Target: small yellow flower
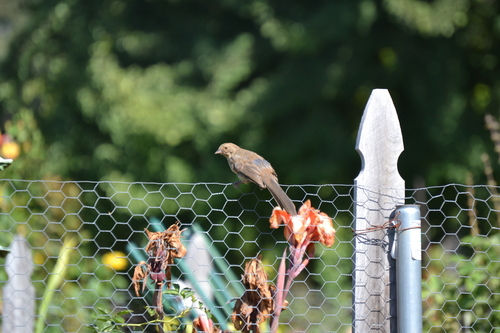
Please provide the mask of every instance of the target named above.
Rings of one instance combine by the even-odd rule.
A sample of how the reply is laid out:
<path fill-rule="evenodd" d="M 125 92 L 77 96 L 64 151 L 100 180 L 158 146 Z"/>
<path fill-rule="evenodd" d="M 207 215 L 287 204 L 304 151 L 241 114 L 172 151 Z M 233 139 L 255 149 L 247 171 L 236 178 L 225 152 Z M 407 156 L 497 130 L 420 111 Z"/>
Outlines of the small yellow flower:
<path fill-rule="evenodd" d="M 2 145 L 1 148 L 1 156 L 7 159 L 15 159 L 19 156 L 20 152 L 20 148 L 18 144 L 16 142 L 10 141 L 12 142 L 7 142 Z"/>
<path fill-rule="evenodd" d="M 36 265 L 43 265 L 45 261 L 45 256 L 39 252 L 35 252 L 34 257 L 33 255 L 33 260 Z"/>
<path fill-rule="evenodd" d="M 109 266 L 115 270 L 117 271 L 126 269 L 127 268 L 129 263 L 126 257 L 126 254 L 120 251 L 116 251 L 112 252 L 109 252 L 105 253 L 102 257 L 102 261 L 105 266 Z"/>

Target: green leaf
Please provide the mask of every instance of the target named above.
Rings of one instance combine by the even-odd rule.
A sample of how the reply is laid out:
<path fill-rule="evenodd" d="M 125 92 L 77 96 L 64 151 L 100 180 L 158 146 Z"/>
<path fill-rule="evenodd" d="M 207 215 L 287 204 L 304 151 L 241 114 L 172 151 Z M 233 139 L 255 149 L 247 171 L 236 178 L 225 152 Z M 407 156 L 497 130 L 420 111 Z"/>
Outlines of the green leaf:
<path fill-rule="evenodd" d="M 111 312 L 107 310 L 108 309 L 98 307 L 98 308 L 95 309 L 102 314 L 108 314 Z"/>
<path fill-rule="evenodd" d="M 190 297 L 194 295 L 195 295 L 195 293 L 192 289 L 186 288 L 184 289 L 180 292 L 180 295 L 185 299 Z"/>
<path fill-rule="evenodd" d="M 111 320 L 112 319 L 108 316 L 99 316 L 101 317 L 97 317 L 96 320 L 104 322 L 107 322 Z"/>
<path fill-rule="evenodd" d="M 104 326 L 101 330 L 104 332 L 110 332 L 113 328 L 114 330 L 115 325 L 111 323 L 110 325 L 106 326 Z"/>
<path fill-rule="evenodd" d="M 118 311 L 117 315 L 120 316 L 127 314 L 133 313 L 133 310 L 124 310 L 119 312 Z"/>
<path fill-rule="evenodd" d="M 151 316 L 155 316 L 156 314 L 156 313 L 155 309 L 154 309 L 150 307 L 146 307 L 146 309 L 149 315 Z"/>
<path fill-rule="evenodd" d="M 90 324 L 84 328 L 87 328 L 85 329 L 92 331 L 90 332 L 95 332 L 97 333 L 98 331 L 98 327 L 94 324 Z"/>
<path fill-rule="evenodd" d="M 179 295 L 179 291 L 175 289 L 168 289 L 162 292 L 167 295 L 172 295 L 176 296 Z"/>

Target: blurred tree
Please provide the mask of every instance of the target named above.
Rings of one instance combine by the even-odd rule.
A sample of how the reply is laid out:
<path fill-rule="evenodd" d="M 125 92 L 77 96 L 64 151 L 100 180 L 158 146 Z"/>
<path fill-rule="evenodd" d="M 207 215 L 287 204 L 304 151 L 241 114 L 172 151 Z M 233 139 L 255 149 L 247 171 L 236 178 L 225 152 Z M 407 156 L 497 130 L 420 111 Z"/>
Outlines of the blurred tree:
<path fill-rule="evenodd" d="M 4 177 L 181 182 L 215 181 L 228 182 L 235 180 L 223 161 L 212 154 L 221 142 L 231 141 L 258 152 L 270 160 L 278 172 L 282 183 L 351 183 L 359 171 L 360 162 L 354 148 L 359 122 L 369 94 L 373 88 L 388 88 L 393 96 L 403 129 L 406 151 L 401 158 L 400 171 L 410 187 L 418 176 L 429 185 L 464 181 L 468 171 L 478 175 L 476 182 L 484 182 L 480 157 L 483 152 L 493 150 L 482 121 L 484 111 L 496 113 L 500 91 L 497 59 L 500 29 L 500 11 L 497 2 L 478 0 L 438 0 L 430 2 L 417 0 L 286 2 L 259 0 L 180 1 L 152 0 L 26 0 L 22 2 L 1 0 L 12 8 L 0 21 L 9 25 L 22 15 L 26 23 L 17 25 L 0 43 L 0 99 L 3 127 L 20 145 L 21 153 L 15 166 L 5 172 Z"/>
<path fill-rule="evenodd" d="M 373 88 L 389 88 L 398 111 L 406 147 L 400 162 L 400 172 L 410 188 L 416 178 L 424 179 L 427 185 L 466 181 L 467 174 L 473 174 L 475 184 L 486 182 L 480 155 L 493 152 L 493 146 L 484 127 L 484 113 L 497 114 L 500 94 L 498 57 L 500 44 L 500 4 L 490 0 L 339 0 L 335 1 L 211 0 L 0 0 L 0 127 L 19 147 L 19 158 L 1 175 L 6 178 L 188 182 L 231 182 L 235 180 L 224 159 L 213 155 L 220 143 L 230 141 L 257 152 L 270 160 L 285 184 L 322 183 L 353 183 L 361 164 L 354 147 L 363 108 Z M 343 279 L 335 288 L 349 296 Z M 340 270 L 333 273 L 347 280 L 348 273 Z M 227 223 L 228 227 L 240 230 L 240 225 Z M 193 219 L 175 216 L 186 223 Z M 321 275 L 318 279 L 337 281 Z"/>

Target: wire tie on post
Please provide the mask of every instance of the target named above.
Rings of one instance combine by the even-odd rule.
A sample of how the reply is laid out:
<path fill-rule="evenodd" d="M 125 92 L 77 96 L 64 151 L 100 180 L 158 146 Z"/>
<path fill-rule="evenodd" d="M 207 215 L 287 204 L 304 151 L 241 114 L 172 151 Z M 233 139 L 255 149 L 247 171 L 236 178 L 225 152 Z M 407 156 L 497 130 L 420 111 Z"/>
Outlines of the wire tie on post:
<path fill-rule="evenodd" d="M 370 227 L 370 228 L 356 230 L 354 229 L 351 230 L 354 232 L 354 236 L 358 236 L 359 235 L 382 230 L 388 229 L 397 228 L 401 225 L 401 221 L 397 219 L 397 218 L 400 213 L 401 212 L 397 212 L 396 216 L 379 226 Z"/>

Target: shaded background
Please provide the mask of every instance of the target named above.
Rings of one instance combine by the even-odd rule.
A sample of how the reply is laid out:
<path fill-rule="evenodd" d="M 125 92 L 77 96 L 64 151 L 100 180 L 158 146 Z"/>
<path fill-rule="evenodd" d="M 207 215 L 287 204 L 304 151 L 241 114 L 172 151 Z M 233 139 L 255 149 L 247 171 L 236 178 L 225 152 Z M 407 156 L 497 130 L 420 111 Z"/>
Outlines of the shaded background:
<path fill-rule="evenodd" d="M 297 201 L 312 197 L 313 205 L 333 217 L 339 232 L 333 250 L 319 250 L 318 255 L 336 268 L 324 271 L 322 259 L 311 266 L 324 275 L 303 276 L 308 285 L 296 291 L 328 289 L 330 294 L 311 296 L 322 305 L 326 295 L 340 315 L 330 316 L 324 324 L 350 327 L 352 186 L 316 186 L 320 184 L 352 184 L 362 162 L 354 148 L 362 112 L 373 88 L 388 88 L 400 117 L 405 148 L 398 165 L 408 188 L 456 183 L 486 184 L 499 171 L 496 159 L 491 161 L 493 172 L 485 175 L 483 162 L 495 149 L 483 117 L 490 113 L 497 119 L 500 91 L 499 76 L 500 3 L 489 0 L 281 1 L 101 0 L 0 0 L 0 156 L 16 160 L 1 176 L 16 179 L 74 180 L 79 183 L 41 182 L 2 182 L 0 232 L 24 234 L 33 248 L 38 297 L 43 298 L 47 277 L 65 243 L 74 232 L 82 243 L 73 259 L 76 265 L 57 299 L 63 301 L 73 292 L 79 295 L 82 286 L 92 291 L 95 278 L 109 282 L 97 293 L 85 294 L 61 315 L 50 313 L 46 323 L 59 322 L 67 313 L 76 320 L 65 328 L 76 332 L 82 323 L 89 323 L 94 301 L 130 285 L 130 267 L 137 262 L 125 248 L 133 240 L 142 252 L 144 227 L 156 216 L 166 227 L 178 219 L 187 225 L 207 218 L 207 234 L 219 245 L 239 249 L 225 259 L 239 268 L 245 258 L 255 255 L 255 232 L 267 232 L 267 220 L 271 207 L 269 193 L 248 185 L 239 190 L 221 184 L 167 185 L 161 198 L 145 196 L 141 183 L 118 190 L 106 182 L 97 184 L 80 181 L 231 183 L 236 180 L 223 157 L 213 155 L 220 143 L 231 141 L 265 156 L 277 170 L 282 184 L 316 184 L 304 187 L 292 186 L 288 194 Z M 499 210 L 495 187 L 480 195 L 468 194 L 469 187 L 452 187 L 449 194 L 440 194 L 441 188 L 426 190 L 414 200 L 428 207 L 424 272 L 427 321 L 430 330 L 451 317 L 450 331 L 469 326 L 469 313 L 488 320 L 483 324 L 498 327 L 498 314 L 489 315 L 494 306 L 483 303 L 487 315 L 475 310 L 476 297 L 482 296 L 493 304 L 498 304 L 497 265 L 487 265 L 498 253 L 495 247 L 480 250 L 474 240 L 485 241 L 498 226 L 490 212 Z M 105 257 L 119 252 L 125 263 L 108 271 Z M 104 298 L 107 307 L 128 305 L 131 293 L 118 300 Z M 261 248 L 275 249 L 276 240 L 259 241 Z M 487 282 L 468 279 L 472 271 L 487 277 Z M 307 314 L 296 320 L 303 326 L 317 314 Z M 456 274 L 446 269 L 453 260 L 459 263 Z M 268 264 L 276 266 L 273 255 L 264 254 Z M 475 259 L 459 257 L 471 253 L 474 244 Z M 477 238 L 459 243 L 467 234 Z M 474 289 L 476 284 L 486 286 L 484 292 Z M 87 305 L 89 312 L 78 312 L 82 305 Z M 5 237 L 0 245 L 7 246 L 11 240 Z M 473 330 L 484 331 L 480 321 Z M 7 279 L 0 269 L 0 282 Z M 445 233 L 456 241 L 445 241 Z"/>
<path fill-rule="evenodd" d="M 499 3 L 487 0 L 385 1 L 279 1 L 53 0 L 0 0 L 0 98 L 1 130 L 8 145 L 2 152 L 4 157 L 14 156 L 18 161 L 1 176 L 8 178 L 185 182 L 231 182 L 235 180 L 223 158 L 212 155 L 220 143 L 230 141 L 256 151 L 271 161 L 284 184 L 352 183 L 362 163 L 354 148 L 361 115 L 371 90 L 375 88 L 389 88 L 399 114 L 406 149 L 400 159 L 400 172 L 409 187 L 459 182 L 486 183 L 480 155 L 494 150 L 483 120 L 487 111 L 497 116 L 500 91 L 498 57 L 500 26 Z"/>

